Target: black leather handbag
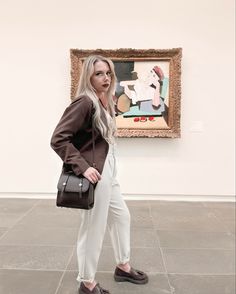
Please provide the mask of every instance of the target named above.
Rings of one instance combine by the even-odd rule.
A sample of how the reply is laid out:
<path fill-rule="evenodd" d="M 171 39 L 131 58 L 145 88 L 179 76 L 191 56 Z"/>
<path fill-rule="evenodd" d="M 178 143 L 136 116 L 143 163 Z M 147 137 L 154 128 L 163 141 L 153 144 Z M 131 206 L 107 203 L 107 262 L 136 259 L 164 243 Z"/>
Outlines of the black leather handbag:
<path fill-rule="evenodd" d="M 57 189 L 58 189 L 56 202 L 56 206 L 61 207 L 84 209 L 88 210 L 94 207 L 94 192 L 95 186 L 86 178 L 82 176 L 75 175 L 73 171 L 67 171 L 63 169 L 58 182 Z M 93 122 L 92 123 L 92 137 L 93 151 L 92 149 L 93 155 L 93 167 L 95 167 L 94 159 L 95 147 L 94 133 Z"/>

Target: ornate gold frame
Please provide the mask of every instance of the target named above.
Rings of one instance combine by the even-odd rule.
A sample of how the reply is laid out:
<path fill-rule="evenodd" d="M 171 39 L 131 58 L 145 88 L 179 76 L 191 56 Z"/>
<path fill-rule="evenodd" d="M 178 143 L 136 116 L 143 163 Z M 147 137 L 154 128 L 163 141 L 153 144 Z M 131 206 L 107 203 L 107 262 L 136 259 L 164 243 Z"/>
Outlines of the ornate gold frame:
<path fill-rule="evenodd" d="M 162 117 L 167 125 L 158 127 L 147 127 L 141 123 L 131 127 L 120 127 L 118 122 L 118 137 L 151 137 L 174 138 L 179 138 L 181 133 L 180 124 L 181 102 L 181 68 L 182 48 L 162 49 L 149 49 L 145 50 L 135 49 L 122 49 L 111 50 L 99 49 L 90 50 L 78 49 L 70 49 L 71 65 L 71 97 L 72 99 L 75 95 L 81 72 L 83 59 L 90 55 L 95 54 L 102 55 L 108 57 L 115 62 L 129 61 L 136 63 L 140 61 L 145 62 L 167 62 L 169 74 L 168 81 L 168 114 Z"/>

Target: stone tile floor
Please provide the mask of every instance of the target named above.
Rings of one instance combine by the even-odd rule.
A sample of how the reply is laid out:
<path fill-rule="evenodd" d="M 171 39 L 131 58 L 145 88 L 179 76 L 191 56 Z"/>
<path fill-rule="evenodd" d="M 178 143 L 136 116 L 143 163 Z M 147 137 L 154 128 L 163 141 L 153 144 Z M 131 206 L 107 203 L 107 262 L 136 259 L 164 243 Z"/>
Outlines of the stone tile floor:
<path fill-rule="evenodd" d="M 127 283 L 116 283 L 113 279 L 114 261 L 112 249 L 108 233 L 105 234 L 104 244 L 99 263 L 97 280 L 114 294 L 235 294 L 235 203 L 187 202 L 143 201 L 127 201 L 132 216 L 131 237 L 132 252 L 131 257 L 132 265 L 147 272 L 150 277 L 150 281 L 147 285 L 139 286 Z M 0 294 L 76 294 L 78 286 L 76 281 L 77 271 L 77 264 L 75 247 L 79 225 L 79 212 L 75 210 L 59 208 L 55 207 L 55 200 L 23 199 L 0 199 Z"/>

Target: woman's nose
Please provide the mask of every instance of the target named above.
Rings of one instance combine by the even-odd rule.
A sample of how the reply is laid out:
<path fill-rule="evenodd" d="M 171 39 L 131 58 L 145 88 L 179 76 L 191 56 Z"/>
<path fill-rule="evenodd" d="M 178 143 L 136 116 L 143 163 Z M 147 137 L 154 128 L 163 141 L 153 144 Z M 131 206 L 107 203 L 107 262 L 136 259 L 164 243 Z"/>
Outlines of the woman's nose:
<path fill-rule="evenodd" d="M 104 73 L 104 79 L 107 80 L 108 80 L 110 76 L 108 75 L 110 74 Z"/>

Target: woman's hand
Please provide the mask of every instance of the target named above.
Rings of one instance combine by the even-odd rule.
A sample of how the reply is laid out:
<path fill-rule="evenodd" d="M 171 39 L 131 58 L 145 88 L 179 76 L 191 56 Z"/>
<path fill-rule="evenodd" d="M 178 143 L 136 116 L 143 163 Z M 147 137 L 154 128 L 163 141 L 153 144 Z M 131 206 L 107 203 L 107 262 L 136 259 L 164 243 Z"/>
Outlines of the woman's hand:
<path fill-rule="evenodd" d="M 94 184 L 98 182 L 101 178 L 101 176 L 99 172 L 94 168 L 93 167 L 89 167 L 83 174 L 84 177 L 88 179 L 88 180 Z"/>

